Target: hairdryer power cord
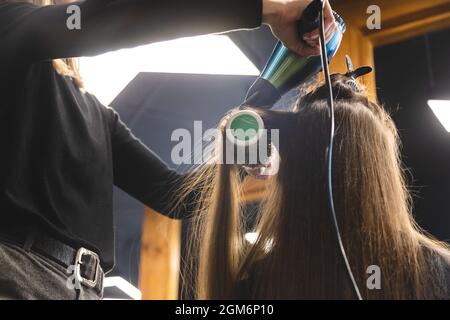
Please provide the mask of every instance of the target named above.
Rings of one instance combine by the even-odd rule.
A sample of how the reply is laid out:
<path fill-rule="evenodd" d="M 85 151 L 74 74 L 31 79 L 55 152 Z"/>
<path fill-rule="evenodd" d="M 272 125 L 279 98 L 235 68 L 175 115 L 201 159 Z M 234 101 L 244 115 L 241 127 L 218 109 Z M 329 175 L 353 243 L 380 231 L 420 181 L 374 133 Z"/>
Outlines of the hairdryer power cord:
<path fill-rule="evenodd" d="M 328 171 L 328 197 L 330 209 L 332 216 L 337 238 L 341 253 L 343 259 L 347 270 L 348 275 L 352 283 L 356 295 L 359 300 L 363 300 L 351 269 L 342 240 L 340 231 L 336 215 L 334 202 L 333 189 L 332 160 L 335 130 L 334 100 L 331 79 L 329 72 L 328 59 L 325 37 L 324 26 L 324 9 L 322 5 L 320 12 L 320 22 L 319 26 L 320 32 L 320 42 L 322 66 L 327 87 L 329 91 L 328 102 L 330 113 L 330 138 L 327 161 Z"/>

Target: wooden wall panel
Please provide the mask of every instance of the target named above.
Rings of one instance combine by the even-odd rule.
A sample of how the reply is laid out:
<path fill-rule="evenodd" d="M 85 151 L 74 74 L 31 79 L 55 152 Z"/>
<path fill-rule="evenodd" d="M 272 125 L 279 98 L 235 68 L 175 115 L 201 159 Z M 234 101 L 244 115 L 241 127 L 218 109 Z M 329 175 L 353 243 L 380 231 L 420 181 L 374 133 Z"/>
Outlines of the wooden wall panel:
<path fill-rule="evenodd" d="M 386 23 L 384 27 L 380 30 L 374 31 L 367 33 L 367 38 L 376 46 L 381 46 L 404 41 L 408 39 L 444 29 L 446 28 L 450 28 L 450 0 L 449 3 L 439 7 L 435 7 L 429 10 L 420 12 L 413 16 L 404 16 L 395 21 L 390 21 L 390 24 Z"/>
<path fill-rule="evenodd" d="M 346 73 L 347 69 L 346 65 L 345 56 L 347 53 L 351 58 L 355 69 L 356 68 L 364 65 L 368 65 L 374 68 L 374 72 L 359 79 L 361 80 L 367 88 L 369 96 L 372 100 L 376 100 L 375 68 L 374 63 L 374 55 L 373 46 L 370 40 L 367 39 L 358 29 L 353 27 L 351 24 L 347 23 L 347 30 L 342 41 L 341 46 L 336 55 L 330 63 L 330 73 Z"/>
<path fill-rule="evenodd" d="M 397 20 L 400 17 L 410 16 L 413 21 L 416 17 L 416 15 L 439 7 L 444 6 L 449 4 L 449 0 L 330 0 L 334 10 L 340 14 L 346 21 L 350 21 L 353 26 L 362 30 L 366 27 L 367 13 L 366 15 L 367 8 L 371 5 L 377 5 L 380 7 L 382 15 L 382 21 L 385 22 Z"/>
<path fill-rule="evenodd" d="M 140 265 L 140 289 L 142 292 L 142 298 L 148 300 L 174 300 L 178 298 L 178 291 L 180 264 L 180 250 L 181 228 L 181 222 L 167 218 L 151 209 L 146 209 L 144 219 L 142 234 Z"/>

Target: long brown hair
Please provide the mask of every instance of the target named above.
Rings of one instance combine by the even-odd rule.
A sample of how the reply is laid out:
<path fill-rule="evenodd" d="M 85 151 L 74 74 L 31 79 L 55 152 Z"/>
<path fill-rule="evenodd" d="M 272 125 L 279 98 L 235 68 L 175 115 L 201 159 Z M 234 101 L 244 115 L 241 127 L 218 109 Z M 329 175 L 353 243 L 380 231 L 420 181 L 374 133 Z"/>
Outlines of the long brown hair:
<path fill-rule="evenodd" d="M 238 167 L 234 165 L 217 165 L 203 169 L 194 174 L 195 182 L 188 188 L 197 188 L 202 191 L 199 201 L 199 209 L 193 220 L 191 254 L 198 253 L 199 260 L 196 269 L 196 296 L 200 299 L 252 298 L 261 299 L 355 299 L 339 250 L 328 207 L 326 183 L 326 151 L 329 141 L 329 121 L 326 87 L 320 86 L 300 100 L 292 112 L 258 111 L 267 124 L 280 130 L 279 149 L 281 160 L 278 175 L 271 180 L 268 195 L 261 204 L 254 232 L 259 235 L 256 243 L 248 246 L 244 239 L 246 217 L 242 209 Z M 441 282 L 444 265 L 441 257 L 448 256 L 447 246 L 433 239 L 418 228 L 411 215 L 411 202 L 399 156 L 399 141 L 396 128 L 389 115 L 378 105 L 369 101 L 365 93 L 355 93 L 341 75 L 333 75 L 337 129 L 333 162 L 333 185 L 337 217 L 348 257 L 361 293 L 365 299 L 422 299 L 443 297 L 446 293 Z M 377 265 L 381 272 L 381 289 L 370 290 L 366 283 L 369 276 L 367 267 Z"/>

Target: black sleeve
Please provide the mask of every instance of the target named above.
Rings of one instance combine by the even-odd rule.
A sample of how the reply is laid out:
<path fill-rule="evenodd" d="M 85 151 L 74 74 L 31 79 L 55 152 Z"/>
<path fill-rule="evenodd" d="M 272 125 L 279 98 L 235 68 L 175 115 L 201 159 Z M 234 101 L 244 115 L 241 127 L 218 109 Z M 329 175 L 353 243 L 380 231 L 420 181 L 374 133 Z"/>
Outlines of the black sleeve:
<path fill-rule="evenodd" d="M 262 17 L 262 0 L 90 0 L 80 1 L 70 4 L 39 7 L 28 3 L 7 1 L 0 0 L 0 64 L 24 63 L 32 61 L 93 55 L 121 48 L 127 48 L 148 43 L 180 37 L 211 33 L 215 33 L 244 28 L 254 28 L 260 25 Z M 70 5 L 78 5 L 81 10 L 81 30 L 69 30 L 66 23 L 69 16 L 67 10 Z"/>
<path fill-rule="evenodd" d="M 124 191 L 151 208 L 162 214 L 172 218 L 180 219 L 190 215 L 194 209 L 194 201 L 196 194 L 194 189 L 191 194 L 187 196 L 183 204 L 175 208 L 176 193 L 183 184 L 187 176 L 179 174 L 175 171 L 169 169 L 163 161 L 137 139 L 120 119 L 117 113 L 110 109 L 112 115 L 111 126 L 111 133 L 113 160 L 114 180 L 114 184 Z"/>

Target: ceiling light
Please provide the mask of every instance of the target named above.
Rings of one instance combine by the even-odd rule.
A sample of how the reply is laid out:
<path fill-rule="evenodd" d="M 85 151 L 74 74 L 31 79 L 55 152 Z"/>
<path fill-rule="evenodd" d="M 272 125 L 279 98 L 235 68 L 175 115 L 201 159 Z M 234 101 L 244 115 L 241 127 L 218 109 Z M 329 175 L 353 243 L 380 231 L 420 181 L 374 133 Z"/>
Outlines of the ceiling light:
<path fill-rule="evenodd" d="M 450 132 L 450 100 L 428 100 L 428 104 L 436 116 L 447 131 Z"/>
<path fill-rule="evenodd" d="M 86 90 L 96 95 L 103 104 L 109 105 L 120 92 L 135 78 L 138 73 L 143 72 L 179 73 L 198 74 L 247 75 L 258 75 L 259 71 L 253 64 L 228 36 L 220 35 L 208 35 L 183 38 L 141 46 L 131 49 L 124 49 L 92 57 L 84 57 L 80 59 L 81 74 L 85 83 Z"/>
<path fill-rule="evenodd" d="M 115 277 L 105 277 L 104 280 L 104 287 L 106 288 L 115 287 L 121 291 L 127 296 L 134 300 L 141 300 L 142 296 L 142 295 L 139 289 L 138 289 L 128 282 L 121 277 L 117 276 L 113 276 Z M 105 296 L 104 300 L 115 300 L 114 298 L 108 297 L 106 293 L 107 291 L 106 289 L 105 292 Z"/>

